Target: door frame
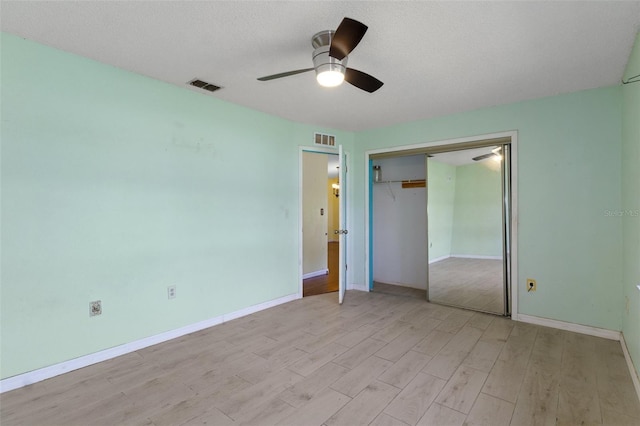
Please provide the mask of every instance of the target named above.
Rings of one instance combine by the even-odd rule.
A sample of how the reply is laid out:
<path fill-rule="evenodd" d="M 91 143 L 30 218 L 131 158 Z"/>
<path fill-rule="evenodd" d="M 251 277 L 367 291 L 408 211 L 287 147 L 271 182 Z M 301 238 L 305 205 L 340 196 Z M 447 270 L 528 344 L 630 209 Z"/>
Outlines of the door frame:
<path fill-rule="evenodd" d="M 303 236 L 302 232 L 303 218 L 303 152 L 335 155 L 339 156 L 338 145 L 334 147 L 299 146 L 298 163 L 299 167 L 298 174 L 298 283 L 299 281 L 297 298 L 303 298 Z M 347 212 L 347 229 L 351 229 L 351 218 L 352 216 L 349 203 L 349 198 L 344 199 L 347 204 L 346 208 Z M 345 285 L 346 289 L 352 289 L 349 284 L 352 280 L 350 279 L 352 271 L 347 270 L 345 274 Z M 347 245 L 346 261 L 347 265 L 350 261 L 353 243 Z M 349 152 L 344 150 L 346 161 L 346 165 L 347 169 L 351 167 L 351 161 Z M 352 179 L 347 179 L 347 189 L 344 193 L 349 193 Z"/>
<path fill-rule="evenodd" d="M 372 195 L 371 172 L 372 156 L 395 153 L 399 155 L 408 155 L 420 153 L 421 149 L 431 149 L 447 145 L 451 146 L 467 144 L 493 139 L 509 138 L 511 146 L 511 256 L 511 277 L 510 281 L 511 309 L 511 318 L 517 321 L 518 317 L 518 163 L 518 130 L 440 140 L 410 145 L 404 145 L 365 151 L 364 161 L 365 177 L 365 224 L 365 275 L 366 291 L 370 291 L 370 287 L 373 277 L 373 246 Z"/>

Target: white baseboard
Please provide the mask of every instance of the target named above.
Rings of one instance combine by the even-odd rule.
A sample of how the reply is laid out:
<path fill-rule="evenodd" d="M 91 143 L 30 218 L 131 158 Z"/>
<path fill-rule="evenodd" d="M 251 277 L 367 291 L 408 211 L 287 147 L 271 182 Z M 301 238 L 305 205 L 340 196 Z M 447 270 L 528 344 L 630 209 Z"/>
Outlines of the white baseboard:
<path fill-rule="evenodd" d="M 518 314 L 517 317 L 512 319 L 523 322 L 574 332 L 612 340 L 621 341 L 621 333 L 618 331 L 594 327 L 556 320 L 522 314 Z"/>
<path fill-rule="evenodd" d="M 452 254 L 448 257 L 459 258 L 479 259 L 494 260 L 501 260 L 504 258 L 501 256 L 492 256 L 472 255 L 456 254 Z"/>
<path fill-rule="evenodd" d="M 2 393 L 26 386 L 49 378 L 104 361 L 129 353 L 201 330 L 272 307 L 298 299 L 300 295 L 296 293 L 252 306 L 236 311 L 152 336 L 90 354 L 49 366 L 0 380 L 0 393 Z"/>
<path fill-rule="evenodd" d="M 638 373 L 634 366 L 634 364 L 627 347 L 626 342 L 624 338 L 624 334 L 621 332 L 620 339 L 622 348 L 630 373 L 639 401 L 640 401 L 640 378 L 638 377 Z"/>
<path fill-rule="evenodd" d="M 326 275 L 330 272 L 329 271 L 328 269 L 323 269 L 321 270 L 320 270 L 312 272 L 305 274 L 303 274 L 302 278 L 305 279 L 311 278 L 319 276 Z"/>
<path fill-rule="evenodd" d="M 431 264 L 447 259 L 451 257 L 450 255 L 444 255 L 446 256 L 442 256 L 429 261 L 429 264 Z"/>

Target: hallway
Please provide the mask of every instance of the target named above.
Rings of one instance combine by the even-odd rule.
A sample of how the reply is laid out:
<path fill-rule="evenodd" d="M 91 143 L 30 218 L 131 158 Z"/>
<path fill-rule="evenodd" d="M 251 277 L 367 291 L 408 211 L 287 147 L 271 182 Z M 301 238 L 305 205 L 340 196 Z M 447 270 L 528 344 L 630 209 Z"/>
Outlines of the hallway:
<path fill-rule="evenodd" d="M 338 272 L 339 264 L 339 242 L 328 242 L 328 265 L 329 273 L 326 275 L 319 276 L 303 280 L 303 297 L 338 291 L 339 281 L 338 282 L 339 276 Z"/>

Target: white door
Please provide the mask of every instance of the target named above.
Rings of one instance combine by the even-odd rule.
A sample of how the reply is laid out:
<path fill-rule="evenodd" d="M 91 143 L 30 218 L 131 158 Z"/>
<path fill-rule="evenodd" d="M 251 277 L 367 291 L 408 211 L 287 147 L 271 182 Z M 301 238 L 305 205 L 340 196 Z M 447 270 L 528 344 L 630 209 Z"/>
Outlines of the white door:
<path fill-rule="evenodd" d="M 346 287 L 346 276 L 347 266 L 346 259 L 348 235 L 347 224 L 347 175 L 346 154 L 344 153 L 342 145 L 339 145 L 339 231 L 338 229 L 339 237 L 339 303 L 342 304 L 344 299 Z"/>

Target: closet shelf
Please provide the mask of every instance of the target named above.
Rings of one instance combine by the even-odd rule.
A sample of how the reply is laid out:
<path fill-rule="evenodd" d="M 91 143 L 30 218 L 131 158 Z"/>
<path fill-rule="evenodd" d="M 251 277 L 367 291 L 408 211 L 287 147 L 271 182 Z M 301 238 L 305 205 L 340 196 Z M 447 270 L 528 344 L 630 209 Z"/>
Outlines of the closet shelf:
<path fill-rule="evenodd" d="M 379 184 L 401 183 L 402 184 L 402 188 L 409 188 L 426 187 L 426 180 L 424 179 L 420 179 L 416 180 L 390 180 L 374 182 L 374 183 Z"/>

